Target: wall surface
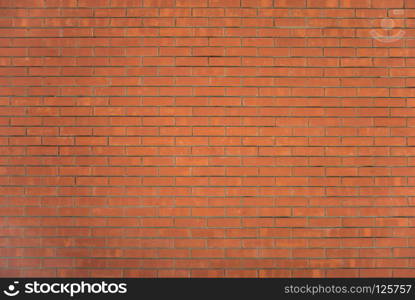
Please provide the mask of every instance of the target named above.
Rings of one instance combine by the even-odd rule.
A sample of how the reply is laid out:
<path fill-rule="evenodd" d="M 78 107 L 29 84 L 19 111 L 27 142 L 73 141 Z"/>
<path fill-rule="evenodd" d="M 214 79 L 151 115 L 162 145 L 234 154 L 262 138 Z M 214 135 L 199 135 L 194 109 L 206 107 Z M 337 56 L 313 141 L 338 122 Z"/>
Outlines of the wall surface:
<path fill-rule="evenodd" d="M 179 276 L 322 277 L 415 276 L 415 69 L 415 0 L 0 0 L 0 276 L 141 276 L 154 277 Z"/>

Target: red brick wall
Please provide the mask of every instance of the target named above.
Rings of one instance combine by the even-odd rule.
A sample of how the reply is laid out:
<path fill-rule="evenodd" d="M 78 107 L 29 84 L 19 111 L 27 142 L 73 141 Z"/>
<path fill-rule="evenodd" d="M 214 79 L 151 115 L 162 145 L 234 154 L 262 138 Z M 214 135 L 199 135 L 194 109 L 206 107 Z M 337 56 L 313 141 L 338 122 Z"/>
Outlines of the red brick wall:
<path fill-rule="evenodd" d="M 415 276 L 415 188 L 415 160 L 414 35 L 415 1 L 407 0 L 0 0 L 0 194 L 0 276 L 253 276 L 320 277 Z"/>

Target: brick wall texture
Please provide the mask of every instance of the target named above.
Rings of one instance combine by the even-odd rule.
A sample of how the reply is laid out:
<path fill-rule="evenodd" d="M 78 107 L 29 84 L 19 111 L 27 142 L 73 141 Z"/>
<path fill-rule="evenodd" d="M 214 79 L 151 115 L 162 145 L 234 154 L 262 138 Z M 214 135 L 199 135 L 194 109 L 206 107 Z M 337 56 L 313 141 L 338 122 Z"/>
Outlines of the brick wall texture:
<path fill-rule="evenodd" d="M 415 277 L 415 49 L 415 0 L 0 0 L 0 276 L 101 277 L 374 277 Z"/>

